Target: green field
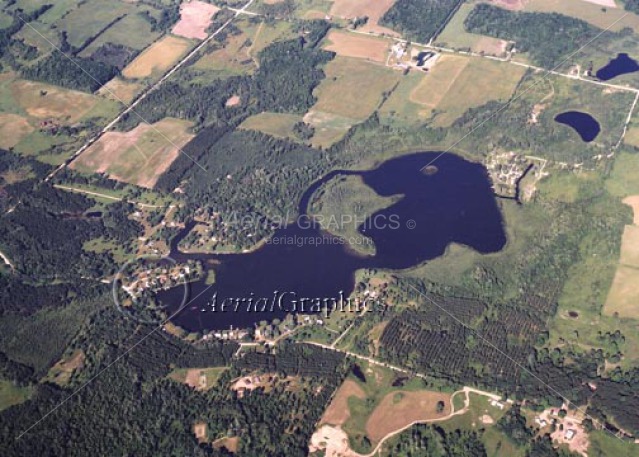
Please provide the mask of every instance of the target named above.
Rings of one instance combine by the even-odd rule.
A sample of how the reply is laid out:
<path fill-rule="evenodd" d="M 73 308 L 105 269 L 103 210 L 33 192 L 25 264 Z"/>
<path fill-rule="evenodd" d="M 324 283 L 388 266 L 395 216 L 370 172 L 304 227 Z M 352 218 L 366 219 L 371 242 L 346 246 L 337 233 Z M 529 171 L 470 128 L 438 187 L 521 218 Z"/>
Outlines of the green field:
<path fill-rule="evenodd" d="M 30 388 L 16 386 L 12 382 L 4 380 L 0 380 L 0 411 L 8 408 L 11 406 L 25 402 L 30 396 L 31 392 Z"/>
<path fill-rule="evenodd" d="M 238 127 L 242 129 L 261 131 L 274 137 L 296 139 L 293 129 L 294 125 L 302 120 L 301 116 L 292 114 L 264 112 L 248 118 Z"/>
<path fill-rule="evenodd" d="M 503 52 L 503 41 L 498 39 L 467 32 L 464 26 L 464 21 L 475 5 L 468 3 L 464 3 L 458 10 L 453 17 L 448 23 L 440 35 L 436 39 L 436 45 L 455 49 L 470 50 L 474 52 L 483 52 L 489 55 L 495 55 L 500 56 Z"/>

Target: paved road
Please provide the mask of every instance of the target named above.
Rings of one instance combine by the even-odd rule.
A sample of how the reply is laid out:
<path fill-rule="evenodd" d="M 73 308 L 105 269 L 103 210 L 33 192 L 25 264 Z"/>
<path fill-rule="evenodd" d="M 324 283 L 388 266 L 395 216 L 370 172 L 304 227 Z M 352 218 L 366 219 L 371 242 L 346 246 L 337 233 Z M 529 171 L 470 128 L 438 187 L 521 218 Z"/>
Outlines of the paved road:
<path fill-rule="evenodd" d="M 45 182 L 50 180 L 59 172 L 66 167 L 119 122 L 125 116 L 130 113 L 136 114 L 134 110 L 140 103 L 148 97 L 148 95 L 157 89 L 182 67 L 214 38 L 220 33 L 238 16 L 242 14 L 249 14 L 246 10 L 256 0 L 250 0 L 242 8 L 234 10 L 235 12 L 234 16 L 228 20 L 198 45 L 185 57 L 181 60 L 162 77 L 159 81 L 148 88 L 141 94 L 125 109 L 96 135 L 90 139 L 67 160 L 46 177 Z M 162 135 L 165 139 L 170 140 Z"/>

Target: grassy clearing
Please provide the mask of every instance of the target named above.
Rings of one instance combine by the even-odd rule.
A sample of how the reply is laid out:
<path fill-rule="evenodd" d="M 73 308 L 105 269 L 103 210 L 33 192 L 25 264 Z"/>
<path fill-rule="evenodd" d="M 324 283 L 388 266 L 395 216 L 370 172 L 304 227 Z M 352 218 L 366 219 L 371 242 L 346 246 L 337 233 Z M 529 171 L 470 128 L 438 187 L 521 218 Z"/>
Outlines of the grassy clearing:
<path fill-rule="evenodd" d="M 507 101 L 512 95 L 525 72 L 524 68 L 516 67 L 504 63 L 478 58 L 470 58 L 467 65 L 457 74 L 442 99 L 435 104 L 436 115 L 435 124 L 442 127 L 450 125 L 470 108 L 481 106 L 492 100 Z M 437 87 L 429 84 L 428 89 L 431 93 L 428 97 L 433 97 L 432 93 L 438 93 Z M 414 97 L 419 99 L 418 94 Z"/>
<path fill-rule="evenodd" d="M 172 36 L 166 36 L 152 45 L 143 52 L 122 71 L 122 75 L 127 78 L 134 79 L 139 79 L 151 77 L 158 78 L 176 63 L 188 50 L 192 44 L 189 40 Z"/>
<path fill-rule="evenodd" d="M 618 439 L 609 433 L 601 431 L 594 431 L 589 434 L 590 441 L 590 445 L 588 449 L 588 456 L 593 457 L 623 456 L 632 457 L 639 457 L 639 447 L 634 443 Z"/>
<path fill-rule="evenodd" d="M 136 50 L 143 50 L 159 38 L 160 33 L 153 31 L 150 24 L 138 14 L 134 13 L 128 15 L 110 27 L 103 33 L 84 50 L 81 55 L 83 57 L 88 57 L 99 48 L 106 43 L 120 44 Z"/>
<path fill-rule="evenodd" d="M 88 0 L 67 14 L 60 20 L 56 21 L 57 27 L 67 33 L 68 40 L 70 44 L 77 47 L 81 47 L 86 42 L 118 18 L 124 15 L 136 15 L 138 9 L 134 3 L 119 2 L 98 0 Z"/>
<path fill-rule="evenodd" d="M 275 137 L 284 138 L 296 139 L 293 129 L 294 125 L 302 120 L 302 116 L 284 113 L 263 112 L 246 119 L 239 127 L 240 129 L 256 130 Z"/>
<path fill-rule="evenodd" d="M 639 181 L 636 176 L 639 176 L 639 154 L 632 152 L 621 151 L 615 158 L 612 171 L 608 180 L 606 180 L 606 188 L 611 194 L 620 197 L 625 197 L 639 194 Z"/>
<path fill-rule="evenodd" d="M 141 124 L 130 132 L 109 132 L 89 148 L 76 160 L 71 164 L 72 168 L 85 173 L 108 173 L 111 178 L 121 181 L 147 188 L 152 188 L 159 177 L 179 155 L 179 151 L 194 135 L 190 132 L 191 122 L 171 118 L 167 118 L 152 125 L 146 124 Z"/>
<path fill-rule="evenodd" d="M 609 29 L 615 31 L 619 31 L 624 28 L 629 27 L 635 31 L 639 31 L 639 16 L 633 13 L 626 11 L 621 7 L 617 8 L 603 8 L 599 5 L 582 0 L 531 0 L 525 3 L 524 11 L 545 12 L 554 12 L 577 18 L 603 29 Z"/>
<path fill-rule="evenodd" d="M 0 380 L 0 411 L 1 411 L 15 405 L 25 402 L 30 396 L 32 392 L 32 389 L 28 387 L 18 387 L 11 382 L 6 380 Z"/>
<path fill-rule="evenodd" d="M 432 114 L 432 109 L 411 100 L 411 95 L 420 85 L 425 84 L 425 79 L 431 76 L 418 71 L 414 71 L 401 77 L 400 83 L 381 107 L 378 112 L 382 122 L 399 125 L 412 125 L 422 123 L 428 120 Z"/>
<path fill-rule="evenodd" d="M 403 385 L 393 387 L 392 384 L 401 376 L 389 369 L 362 362 L 358 364 L 366 380 L 350 375 L 340 389 L 327 409 L 322 420 L 323 424 L 341 425 L 349 438 L 351 448 L 358 452 L 369 452 L 371 441 L 373 444 L 388 433 L 404 426 L 415 420 L 426 420 L 448 414 L 450 407 L 450 394 L 436 391 L 426 390 L 424 382 L 419 378 L 404 379 Z M 444 412 L 437 414 L 437 403 L 444 400 Z"/>
<path fill-rule="evenodd" d="M 99 94 L 111 100 L 114 100 L 126 104 L 132 102 L 135 98 L 145 87 L 143 84 L 131 81 L 126 81 L 119 77 L 115 77 L 101 88 L 98 93 Z"/>
<path fill-rule="evenodd" d="M 228 370 L 228 367 L 211 367 L 207 368 L 183 369 L 177 369 L 171 372 L 168 376 L 168 378 L 180 383 L 183 383 L 199 391 L 205 391 L 215 386 L 224 372 Z"/>
<path fill-rule="evenodd" d="M 216 43 L 210 47 L 210 51 L 207 52 L 195 63 L 194 68 L 198 70 L 204 70 L 208 72 L 213 72 L 216 77 L 226 77 L 240 75 L 250 74 L 257 68 L 253 57 L 258 53 L 254 49 L 254 42 L 258 33 L 261 35 L 264 28 L 262 24 L 258 25 L 246 20 L 242 20 L 236 24 L 242 33 L 235 35 L 228 35 L 223 44 Z"/>
<path fill-rule="evenodd" d="M 249 55 L 254 58 L 257 57 L 260 52 L 274 42 L 284 41 L 295 37 L 296 33 L 293 30 L 293 23 L 286 21 L 277 21 L 274 23 L 264 23 L 259 25 L 252 40 L 253 42 L 248 51 Z"/>
<path fill-rule="evenodd" d="M 467 3 L 462 5 L 437 38 L 436 44 L 445 47 L 456 49 L 470 50 L 478 53 L 482 52 L 489 55 L 501 56 L 505 51 L 506 42 L 497 38 L 489 37 L 467 32 L 464 26 L 464 21 L 476 5 Z"/>
<path fill-rule="evenodd" d="M 384 93 L 389 92 L 399 80 L 402 75 L 398 72 L 383 66 L 352 58 L 337 57 L 328 64 L 325 69 L 326 77 L 314 91 L 314 95 L 319 99 L 311 110 L 334 114 L 363 121 L 374 112 L 382 100 Z"/>

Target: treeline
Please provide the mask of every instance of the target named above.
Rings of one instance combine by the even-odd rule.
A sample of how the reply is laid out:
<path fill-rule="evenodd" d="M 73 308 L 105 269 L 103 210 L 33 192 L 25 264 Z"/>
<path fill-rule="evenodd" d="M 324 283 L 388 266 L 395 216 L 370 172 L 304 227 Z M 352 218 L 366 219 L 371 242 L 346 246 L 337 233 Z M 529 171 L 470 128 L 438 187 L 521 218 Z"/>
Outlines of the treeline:
<path fill-rule="evenodd" d="M 379 23 L 398 31 L 407 39 L 423 43 L 427 43 L 445 24 L 447 20 L 464 0 L 398 0 L 384 15 Z"/>
<path fill-rule="evenodd" d="M 562 58 L 577 50 L 596 36 L 601 30 L 581 20 L 556 13 L 547 13 L 512 11 L 486 4 L 477 4 L 465 20 L 464 25 L 467 31 L 515 42 L 515 46 L 518 51 L 528 53 L 533 63 L 540 66 L 549 68 L 560 63 Z"/>

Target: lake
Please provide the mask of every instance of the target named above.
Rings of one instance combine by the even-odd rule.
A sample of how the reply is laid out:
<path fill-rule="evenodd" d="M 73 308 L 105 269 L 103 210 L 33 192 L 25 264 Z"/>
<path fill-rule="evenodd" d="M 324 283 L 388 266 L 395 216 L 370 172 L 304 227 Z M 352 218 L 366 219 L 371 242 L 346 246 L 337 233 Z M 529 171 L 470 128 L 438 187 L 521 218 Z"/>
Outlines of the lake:
<path fill-rule="evenodd" d="M 578 111 L 567 111 L 556 116 L 554 120 L 559 123 L 569 126 L 578 133 L 584 142 L 591 142 L 597 137 L 601 130 L 600 125 L 596 119 L 592 116 L 590 114 Z"/>
<path fill-rule="evenodd" d="M 610 60 L 608 64 L 601 68 L 596 73 L 596 77 L 603 81 L 607 81 L 624 74 L 627 74 L 639 71 L 639 64 L 626 53 L 620 53 L 614 59 Z"/>
<path fill-rule="evenodd" d="M 284 317 L 291 308 L 314 302 L 306 299 L 336 300 L 350 295 L 354 288 L 356 269 L 368 268 L 400 270 L 416 266 L 442 255 L 451 243 L 463 244 L 481 253 L 497 252 L 505 246 L 506 237 L 502 216 L 493 193 L 487 171 L 483 165 L 467 161 L 452 154 L 442 155 L 425 173 L 421 170 L 438 156 L 438 152 L 423 152 L 392 159 L 371 170 L 361 171 L 334 171 L 314 183 L 300 199 L 299 211 L 302 216 L 293 224 L 276 230 L 269 242 L 253 252 L 238 254 L 184 254 L 176 248 L 193 225 L 188 226 L 173 242 L 171 257 L 178 261 L 199 260 L 208 268 L 214 269 L 216 281 L 211 288 L 191 303 L 173 321 L 189 331 L 212 330 L 249 327 L 261 321 Z M 375 243 L 376 255 L 365 256 L 353 252 L 342 239 L 325 232 L 307 216 L 307 207 L 314 194 L 323 184 L 340 175 L 359 175 L 364 183 L 381 196 L 401 196 L 396 202 L 368 217 L 358 229 Z M 158 294 L 159 300 L 176 309 L 181 304 L 183 289 L 178 287 Z M 267 306 L 268 312 L 251 312 L 243 305 L 236 311 L 220 309 L 225 299 L 227 303 L 259 303 Z M 210 287 L 202 280 L 191 285 L 190 297 L 195 297 Z"/>

